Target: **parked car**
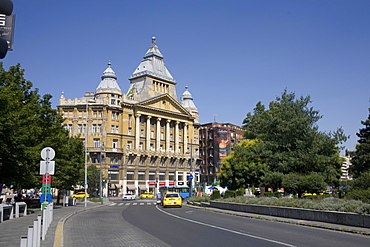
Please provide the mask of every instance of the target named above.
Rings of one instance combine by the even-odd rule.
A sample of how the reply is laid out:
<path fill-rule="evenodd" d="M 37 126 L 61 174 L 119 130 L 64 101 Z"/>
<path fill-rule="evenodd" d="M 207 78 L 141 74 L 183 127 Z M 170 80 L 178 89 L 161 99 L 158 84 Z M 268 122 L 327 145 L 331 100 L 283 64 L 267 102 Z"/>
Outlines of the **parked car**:
<path fill-rule="evenodd" d="M 171 206 L 175 206 L 182 207 L 182 199 L 179 193 L 177 192 L 166 192 L 162 198 L 162 206 L 164 207 Z"/>
<path fill-rule="evenodd" d="M 144 193 L 140 195 L 140 197 L 141 199 L 146 198 L 154 198 L 154 194 L 151 192 L 144 192 Z"/>
<path fill-rule="evenodd" d="M 78 192 L 74 194 L 70 197 L 73 198 L 84 198 L 85 196 L 85 192 Z M 88 198 L 91 196 L 87 193 L 86 196 Z"/>
<path fill-rule="evenodd" d="M 135 200 L 136 199 L 136 195 L 134 194 L 125 194 L 124 196 L 123 194 L 122 200 Z"/>

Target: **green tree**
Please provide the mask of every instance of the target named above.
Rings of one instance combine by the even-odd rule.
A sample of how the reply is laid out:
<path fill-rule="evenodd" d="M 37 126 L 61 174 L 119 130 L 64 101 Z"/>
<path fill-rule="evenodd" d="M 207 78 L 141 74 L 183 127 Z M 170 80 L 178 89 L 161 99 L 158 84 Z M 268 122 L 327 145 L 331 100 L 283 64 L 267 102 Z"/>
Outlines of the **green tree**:
<path fill-rule="evenodd" d="M 252 141 L 244 140 L 237 145 L 234 146 L 234 152 L 230 155 L 223 159 L 221 169 L 219 174 L 220 184 L 222 186 L 228 186 L 230 190 L 236 190 L 240 188 L 247 188 L 248 186 L 252 186 L 259 185 L 261 177 L 267 169 L 267 165 L 261 161 L 260 155 L 265 152 L 261 148 L 262 141 L 257 139 Z"/>
<path fill-rule="evenodd" d="M 275 101 L 270 102 L 268 110 L 260 101 L 256 106 L 253 113 L 248 113 L 243 122 L 243 127 L 245 131 L 245 137 L 249 139 L 257 138 L 262 140 L 263 149 L 265 149 L 264 156 L 261 157 L 261 162 L 266 163 L 271 172 L 279 172 L 285 174 L 293 172 L 300 174 L 309 174 L 314 172 L 324 175 L 327 183 L 333 183 L 338 180 L 342 161 L 339 156 L 339 149 L 338 145 L 347 139 L 340 127 L 334 132 L 325 133 L 318 130 L 317 121 L 322 118 L 316 110 L 309 106 L 311 100 L 309 96 L 296 99 L 294 93 L 289 93 L 285 90 L 280 97 L 277 97 Z"/>
<path fill-rule="evenodd" d="M 304 175 L 297 173 L 288 173 L 290 174 L 286 174 L 283 178 L 282 185 L 284 188 L 285 192 L 295 194 L 297 194 L 300 199 L 301 197 L 304 192 L 313 193 L 319 193 L 326 189 L 325 188 L 326 183 L 324 182 L 324 178 L 323 176 L 316 173 L 312 173 L 310 174 Z"/>
<path fill-rule="evenodd" d="M 357 177 L 353 179 L 353 189 L 361 190 L 365 190 L 370 189 L 370 171 L 366 171 L 368 172 L 363 172 Z"/>
<path fill-rule="evenodd" d="M 284 174 L 280 172 L 274 172 L 268 171 L 261 177 L 262 185 L 263 185 L 267 187 L 272 188 L 273 192 L 275 192 L 280 188 L 282 188 L 282 183 L 284 176 Z"/>
<path fill-rule="evenodd" d="M 90 165 L 89 167 L 88 165 L 88 189 L 90 196 L 92 196 L 97 197 L 98 195 L 100 184 L 100 172 L 98 168 L 94 165 Z"/>
<path fill-rule="evenodd" d="M 370 115 L 369 115 L 367 120 L 365 121 L 361 121 L 361 124 L 364 125 L 364 128 L 360 129 L 358 134 L 357 135 L 360 139 L 358 140 L 358 144 L 356 145 L 356 149 L 354 152 L 350 152 L 351 158 L 351 162 L 352 164 L 349 169 L 350 173 L 354 178 L 358 177 L 364 172 L 370 171 Z M 370 107 L 369 110 L 370 112 Z"/>
<path fill-rule="evenodd" d="M 80 170 L 83 164 L 83 147 L 82 141 L 77 138 L 70 138 L 67 131 L 62 127 L 62 118 L 57 110 L 52 109 L 50 100 L 52 96 L 47 94 L 42 97 L 38 94 L 38 89 L 32 89 L 32 83 L 24 78 L 24 70 L 20 68 L 19 64 L 15 66 L 11 66 L 8 72 L 4 70 L 2 63 L 0 63 L 0 160 L 0 183 L 4 183 L 8 185 L 14 185 L 18 188 L 23 188 L 40 187 L 41 183 L 41 176 L 39 175 L 40 157 L 40 153 L 43 148 L 48 146 L 53 148 L 56 152 L 55 163 L 56 161 L 55 175 L 53 178 L 53 187 L 64 189 L 70 188 L 76 181 L 80 179 Z"/>

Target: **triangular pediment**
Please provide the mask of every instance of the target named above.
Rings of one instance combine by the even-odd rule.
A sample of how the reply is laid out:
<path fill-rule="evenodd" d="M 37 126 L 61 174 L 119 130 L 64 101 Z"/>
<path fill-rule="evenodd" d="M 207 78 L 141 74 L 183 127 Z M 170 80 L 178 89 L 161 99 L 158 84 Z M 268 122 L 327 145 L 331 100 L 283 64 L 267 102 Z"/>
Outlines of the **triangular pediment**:
<path fill-rule="evenodd" d="M 136 104 L 136 106 L 142 107 L 154 110 L 157 110 L 169 112 L 177 114 L 184 115 L 191 117 L 191 115 L 178 101 L 173 98 L 168 94 L 164 94 L 157 96 L 141 102 Z"/>

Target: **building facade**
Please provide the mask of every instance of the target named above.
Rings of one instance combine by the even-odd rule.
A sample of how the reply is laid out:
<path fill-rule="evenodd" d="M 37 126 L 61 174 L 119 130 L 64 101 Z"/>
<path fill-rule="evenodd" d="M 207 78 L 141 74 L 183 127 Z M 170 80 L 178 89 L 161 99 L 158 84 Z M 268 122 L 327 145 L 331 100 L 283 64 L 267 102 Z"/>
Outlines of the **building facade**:
<path fill-rule="evenodd" d="M 175 91 L 176 82 L 164 64 L 163 57 L 156 44 L 156 40 L 153 36 L 152 44 L 139 65 L 130 76 L 127 93 L 123 94 L 118 84 L 116 75 L 109 63 L 95 92 L 86 93 L 84 97 L 73 99 L 66 99 L 63 93 L 60 99 L 58 108 L 64 118 L 64 126 L 74 136 L 78 136 L 87 143 L 87 164 L 102 167 L 103 176 L 110 184 L 104 188 L 104 195 L 119 195 L 129 193 L 134 193 L 138 195 L 145 191 L 157 192 L 160 186 L 186 186 L 191 173 L 194 177 L 193 184 L 200 181 L 199 172 L 195 172 L 199 163 L 199 114 L 192 97 L 187 87 L 179 100 Z"/>
<path fill-rule="evenodd" d="M 344 180 L 346 181 L 354 179 L 349 175 L 349 169 L 351 165 L 352 165 L 350 156 L 348 155 L 344 157 L 342 158 L 344 158 L 344 162 L 342 163 L 341 170 L 341 176 L 340 180 Z"/>
<path fill-rule="evenodd" d="M 208 184 L 214 183 L 219 181 L 217 175 L 220 171 L 222 159 L 230 154 L 232 150 L 234 145 L 238 143 L 243 139 L 244 135 L 244 131 L 238 126 L 228 123 L 209 123 L 205 124 L 202 124 L 200 128 L 199 135 L 200 139 L 199 143 L 201 166 L 200 164 L 201 182 Z"/>

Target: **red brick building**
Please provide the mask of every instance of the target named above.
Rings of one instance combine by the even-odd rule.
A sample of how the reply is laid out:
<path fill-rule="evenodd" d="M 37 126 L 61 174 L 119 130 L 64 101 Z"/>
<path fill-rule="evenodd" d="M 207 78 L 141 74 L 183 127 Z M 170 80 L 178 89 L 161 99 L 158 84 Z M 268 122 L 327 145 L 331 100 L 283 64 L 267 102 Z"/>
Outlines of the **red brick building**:
<path fill-rule="evenodd" d="M 200 166 L 201 182 L 209 184 L 219 181 L 217 175 L 220 171 L 221 162 L 223 158 L 229 155 L 233 149 L 233 145 L 239 143 L 244 137 L 244 132 L 241 127 L 233 124 L 227 123 L 209 123 L 205 124 L 202 124 L 199 133 L 199 157 L 202 161 Z"/>

